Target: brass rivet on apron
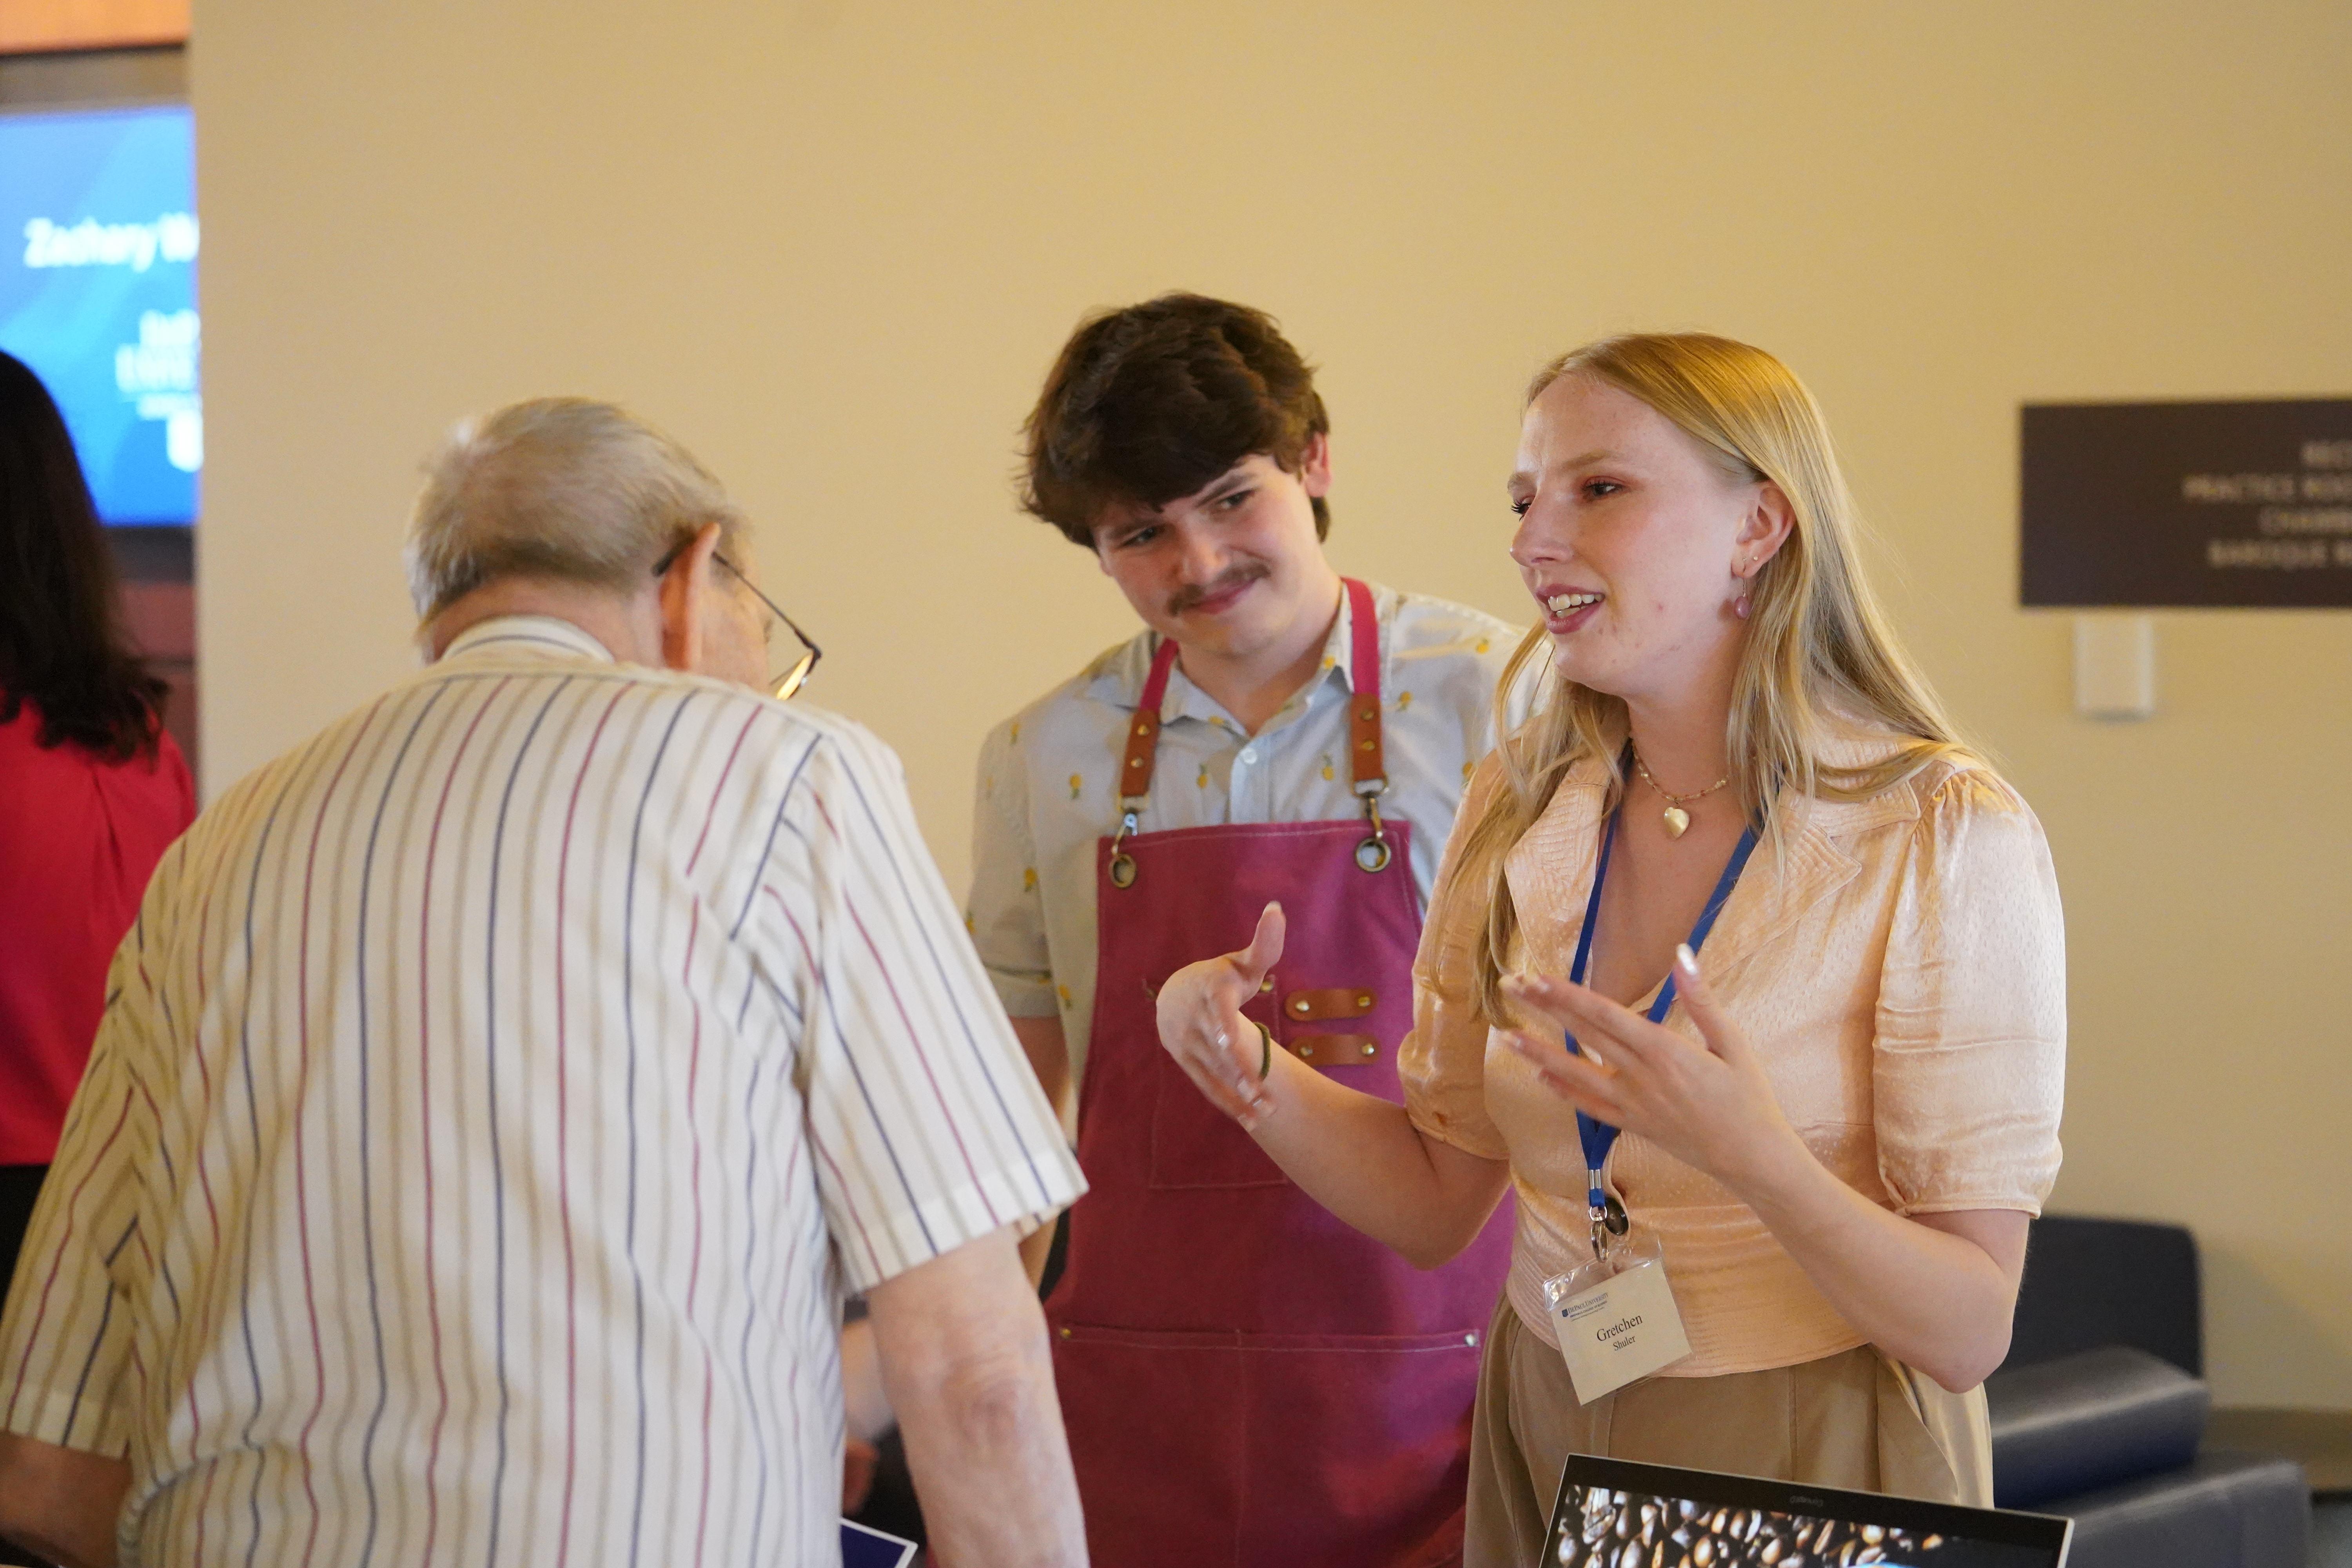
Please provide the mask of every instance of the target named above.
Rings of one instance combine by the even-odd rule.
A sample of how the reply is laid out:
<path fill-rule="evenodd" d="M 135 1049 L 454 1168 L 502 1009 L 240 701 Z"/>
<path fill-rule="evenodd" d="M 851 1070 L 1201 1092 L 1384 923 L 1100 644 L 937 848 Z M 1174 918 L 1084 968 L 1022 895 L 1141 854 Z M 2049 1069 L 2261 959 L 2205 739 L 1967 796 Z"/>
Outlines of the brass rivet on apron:
<path fill-rule="evenodd" d="M 1274 988 L 1275 982 L 1270 975 L 1263 980 L 1260 988 L 1260 994 L 1270 993 Z"/>
<path fill-rule="evenodd" d="M 1375 743 L 1369 739 L 1359 742 L 1359 749 L 1365 752 L 1372 752 Z"/>
<path fill-rule="evenodd" d="M 1066 1326 L 1059 1329 L 1059 1336 L 1065 1340 L 1072 1338 L 1072 1330 Z"/>
<path fill-rule="evenodd" d="M 1314 1054 L 1314 1047 L 1310 1045 L 1301 1045 L 1298 1048 L 1297 1053 L 1302 1059 L 1311 1058 Z"/>
<path fill-rule="evenodd" d="M 1477 1334 L 1474 1331 L 1465 1334 L 1465 1345 L 1474 1347 L 1478 1343 Z"/>
<path fill-rule="evenodd" d="M 1362 721 L 1369 722 L 1377 716 L 1375 709 L 1368 708 L 1360 710 L 1360 717 Z"/>
<path fill-rule="evenodd" d="M 1359 1008 L 1369 1010 L 1373 1005 L 1373 997 L 1368 994 L 1359 995 L 1356 999 L 1356 1004 Z"/>
<path fill-rule="evenodd" d="M 1293 1003 L 1294 1011 L 1303 1016 L 1309 1011 L 1310 1004 L 1305 999 L 1300 999 Z"/>
<path fill-rule="evenodd" d="M 1367 1058 L 1371 1058 L 1377 1054 L 1377 1046 L 1366 1043 L 1362 1047 L 1362 1054 Z"/>

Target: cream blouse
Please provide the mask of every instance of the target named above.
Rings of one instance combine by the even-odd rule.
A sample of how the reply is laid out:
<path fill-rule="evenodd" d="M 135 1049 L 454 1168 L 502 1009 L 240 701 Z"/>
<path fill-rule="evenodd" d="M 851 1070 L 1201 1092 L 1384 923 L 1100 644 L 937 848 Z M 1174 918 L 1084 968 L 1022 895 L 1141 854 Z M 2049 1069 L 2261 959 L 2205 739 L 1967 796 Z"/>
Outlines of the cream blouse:
<path fill-rule="evenodd" d="M 2053 868 L 2040 825 L 2019 795 L 1983 766 L 1943 763 L 1867 802 L 1788 801 L 1782 853 L 1760 845 L 1699 955 L 1723 1006 L 1746 1027 L 1790 1121 L 1822 1164 L 1865 1196 L 1900 1215 L 2000 1208 L 2038 1214 L 2058 1169 L 2065 1020 L 2063 922 Z M 1482 1157 L 1509 1160 L 1518 1200 L 1508 1299 L 1531 1334 L 1554 1344 L 1541 1282 L 1590 1258 L 1583 1162 L 1570 1107 L 1545 1088 L 1476 1013 L 1475 963 L 1486 921 L 1485 889 L 1455 877 L 1462 840 L 1503 778 L 1491 754 L 1475 774 L 1448 847 L 1416 960 L 1416 1024 L 1399 1056 L 1408 1112 L 1423 1132 Z M 1657 1236 L 1695 1353 L 1665 1375 L 1703 1376 L 1799 1364 L 1864 1343 L 1749 1208 L 1718 1183 L 1630 1131 L 1616 1142 L 1605 1174 L 1638 1227 Z M 1564 978 L 1570 971 L 1601 839 L 1606 767 L 1594 759 L 1577 765 L 1506 861 L 1528 968 Z M 1885 741 L 1853 740 L 1825 760 L 1847 764 L 1883 751 Z M 1696 1041 L 1698 1034 L 1678 1002 L 1665 1022 Z"/>

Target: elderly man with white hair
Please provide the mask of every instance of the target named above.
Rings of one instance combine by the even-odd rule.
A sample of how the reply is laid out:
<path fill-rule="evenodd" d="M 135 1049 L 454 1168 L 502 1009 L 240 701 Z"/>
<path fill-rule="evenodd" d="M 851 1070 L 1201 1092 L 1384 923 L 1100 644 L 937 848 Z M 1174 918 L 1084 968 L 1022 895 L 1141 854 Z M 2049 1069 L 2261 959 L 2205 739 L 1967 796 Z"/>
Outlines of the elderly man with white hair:
<path fill-rule="evenodd" d="M 235 786 L 166 855 L 110 973 L 109 1007 L 0 1328 L 0 1532 L 65 1563 L 809 1564 L 836 1560 L 844 1408 L 836 1341 L 844 1289 L 863 1291 L 935 1543 L 956 1568 L 1083 1562 L 1082 1533 L 1040 1312 L 1015 1255 L 1016 1235 L 1070 1203 L 1082 1183 L 912 822 L 896 758 L 858 726 L 770 695 L 806 675 L 813 648 L 774 679 L 739 512 L 678 446 L 605 404 L 547 399 L 461 425 L 435 461 L 415 520 L 410 572 L 432 665 Z"/>

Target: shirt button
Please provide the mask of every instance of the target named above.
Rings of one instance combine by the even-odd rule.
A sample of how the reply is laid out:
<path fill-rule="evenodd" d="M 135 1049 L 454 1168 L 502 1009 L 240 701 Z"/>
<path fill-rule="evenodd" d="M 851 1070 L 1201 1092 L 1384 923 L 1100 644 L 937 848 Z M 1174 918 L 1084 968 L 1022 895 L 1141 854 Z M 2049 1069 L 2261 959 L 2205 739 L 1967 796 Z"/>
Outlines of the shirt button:
<path fill-rule="evenodd" d="M 1257 754 L 1254 748 L 1245 748 L 1241 752 L 1239 759 L 1243 763 L 1255 763 L 1257 759 Z"/>

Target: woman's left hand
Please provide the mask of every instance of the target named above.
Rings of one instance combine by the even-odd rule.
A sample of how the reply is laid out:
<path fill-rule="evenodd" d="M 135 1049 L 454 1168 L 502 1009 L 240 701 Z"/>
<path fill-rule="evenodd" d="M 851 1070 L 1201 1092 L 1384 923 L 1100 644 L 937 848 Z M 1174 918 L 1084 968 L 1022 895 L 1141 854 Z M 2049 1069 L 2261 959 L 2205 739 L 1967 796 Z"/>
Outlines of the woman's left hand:
<path fill-rule="evenodd" d="M 1779 1161 L 1803 1152 L 1742 1028 L 1719 1008 L 1685 948 L 1679 950 L 1674 974 L 1681 1001 L 1706 1043 L 1701 1049 L 1675 1032 L 1580 984 L 1531 973 L 1507 977 L 1503 989 L 1518 1006 L 1574 1036 L 1586 1054 L 1570 1054 L 1557 1033 L 1545 1038 L 1517 1028 L 1506 1034 L 1510 1047 L 1530 1064 L 1544 1085 L 1587 1114 L 1636 1134 L 1739 1193 L 1766 1179 Z"/>

